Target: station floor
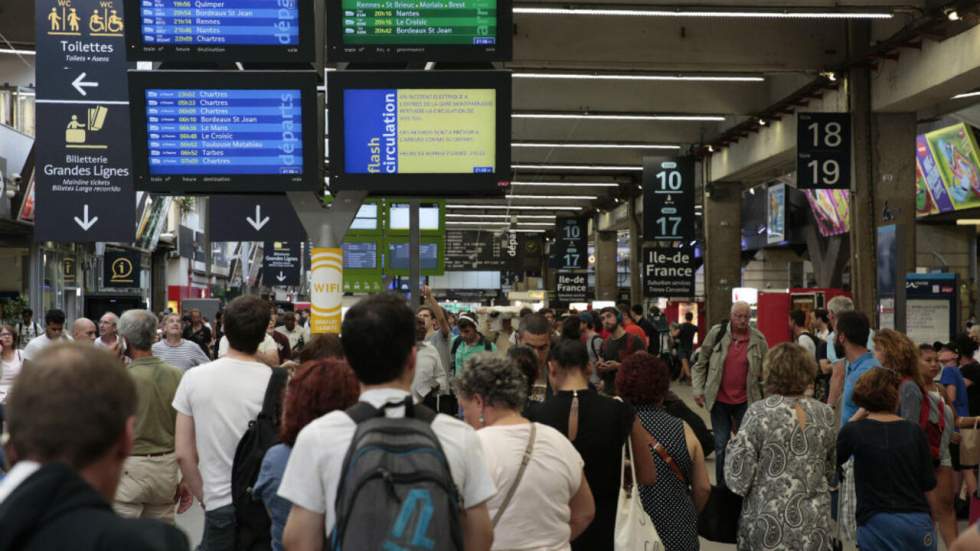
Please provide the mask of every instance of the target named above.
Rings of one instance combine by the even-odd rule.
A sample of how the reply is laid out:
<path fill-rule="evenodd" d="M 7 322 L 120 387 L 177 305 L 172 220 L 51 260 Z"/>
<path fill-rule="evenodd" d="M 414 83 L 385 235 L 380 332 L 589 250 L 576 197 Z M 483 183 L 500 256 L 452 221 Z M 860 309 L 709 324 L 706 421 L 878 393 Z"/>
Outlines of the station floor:
<path fill-rule="evenodd" d="M 196 504 L 183 515 L 178 516 L 177 523 L 179 527 L 185 531 L 194 549 L 199 544 L 203 530 L 204 517 L 202 508 Z M 684 384 L 675 384 L 670 388 L 683 399 L 693 410 L 698 411 L 706 423 L 710 424 L 710 420 L 706 411 L 695 404 L 691 397 L 691 386 Z M 701 540 L 701 551 L 730 551 L 736 549 L 735 545 L 722 544 Z M 710 478 L 714 484 L 714 456 L 707 458 L 707 466 Z M 857 551 L 855 546 L 845 544 L 844 551 Z M 966 521 L 960 521 L 960 532 L 967 527 Z M 940 538 L 938 550 L 942 551 L 946 549 Z"/>

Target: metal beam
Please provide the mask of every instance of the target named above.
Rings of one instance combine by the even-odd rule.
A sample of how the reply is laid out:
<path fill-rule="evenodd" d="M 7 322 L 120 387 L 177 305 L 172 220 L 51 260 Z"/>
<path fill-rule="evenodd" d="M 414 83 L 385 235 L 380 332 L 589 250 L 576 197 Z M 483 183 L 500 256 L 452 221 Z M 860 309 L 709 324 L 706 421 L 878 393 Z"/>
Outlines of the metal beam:
<path fill-rule="evenodd" d="M 364 191 L 342 191 L 334 194 L 334 199 L 328 209 L 316 194 L 305 192 L 288 192 L 287 195 L 299 218 L 310 240 L 318 247 L 336 247 L 340 246 L 363 201 L 368 193 Z"/>

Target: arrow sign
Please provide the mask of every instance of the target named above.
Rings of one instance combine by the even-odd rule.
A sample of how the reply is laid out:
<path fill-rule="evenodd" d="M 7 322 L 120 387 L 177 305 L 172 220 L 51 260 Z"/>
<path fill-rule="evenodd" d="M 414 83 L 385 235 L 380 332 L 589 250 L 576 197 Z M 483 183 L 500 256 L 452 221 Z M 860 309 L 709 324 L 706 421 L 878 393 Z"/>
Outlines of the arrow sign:
<path fill-rule="evenodd" d="M 79 94 L 83 96 L 87 96 L 87 91 L 84 89 L 90 87 L 94 88 L 99 86 L 99 82 L 89 81 L 84 81 L 84 80 L 88 73 L 82 72 L 79 76 L 74 79 L 71 84 Z"/>
<path fill-rule="evenodd" d="M 270 220 L 268 216 L 263 219 L 261 213 L 261 205 L 256 204 L 255 209 L 255 218 L 246 217 L 246 221 L 257 231 L 261 230 Z"/>
<path fill-rule="evenodd" d="M 287 278 L 286 277 L 281 270 L 280 271 L 277 277 L 276 278 L 280 283 L 284 282 Z"/>
<path fill-rule="evenodd" d="M 83 207 L 83 217 L 81 220 L 78 216 L 74 217 L 75 222 L 81 227 L 83 231 L 88 231 L 99 219 L 97 216 L 90 219 L 89 214 L 89 205 L 85 204 Z"/>
<path fill-rule="evenodd" d="M 269 287 L 278 286 L 299 286 L 301 278 L 301 272 L 302 254 L 300 242 L 267 242 L 264 246 L 263 269 L 262 281 L 264 285 Z"/>

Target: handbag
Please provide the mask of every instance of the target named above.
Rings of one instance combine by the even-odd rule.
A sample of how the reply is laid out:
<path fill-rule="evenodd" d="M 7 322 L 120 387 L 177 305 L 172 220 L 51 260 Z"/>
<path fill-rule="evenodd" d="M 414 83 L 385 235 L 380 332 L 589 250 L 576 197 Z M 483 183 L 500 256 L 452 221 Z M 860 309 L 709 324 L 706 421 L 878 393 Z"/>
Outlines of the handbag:
<path fill-rule="evenodd" d="M 644 509 L 639 496 L 635 468 L 631 455 L 631 437 L 623 447 L 622 453 L 621 478 L 614 535 L 614 551 L 665 551 L 664 545 L 658 534 L 652 521 Z M 630 482 L 627 486 L 624 475 L 628 465 L 631 476 Z"/>
<path fill-rule="evenodd" d="M 975 417 L 973 426 L 970 428 L 961 428 L 960 431 L 961 438 L 959 454 L 960 453 L 959 461 L 962 466 L 966 467 L 975 466 L 980 464 L 980 431 L 978 431 L 978 422 L 980 422 L 980 417 Z"/>
<path fill-rule="evenodd" d="M 733 544 L 737 543 L 738 528 L 741 514 L 743 498 L 733 492 L 725 486 L 712 486 L 708 500 L 698 519 L 698 532 L 700 536 L 710 541 Z"/>
<path fill-rule="evenodd" d="M 536 434 L 536 424 L 531 422 L 529 439 L 523 455 L 522 461 L 517 474 L 506 495 L 501 503 L 492 520 L 492 530 L 496 527 L 503 514 L 508 507 L 522 479 L 530 460 L 534 445 Z"/>

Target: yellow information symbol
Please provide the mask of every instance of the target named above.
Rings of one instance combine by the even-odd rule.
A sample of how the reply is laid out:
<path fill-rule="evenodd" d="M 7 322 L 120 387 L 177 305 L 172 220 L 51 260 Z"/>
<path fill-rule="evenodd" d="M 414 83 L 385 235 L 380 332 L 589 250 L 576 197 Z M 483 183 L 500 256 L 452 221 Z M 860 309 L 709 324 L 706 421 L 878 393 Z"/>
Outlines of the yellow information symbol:
<path fill-rule="evenodd" d="M 124 22 L 112 0 L 100 0 L 98 5 L 87 18 L 87 27 L 90 36 L 123 37 Z M 71 0 L 57 0 L 57 5 L 52 7 L 46 18 L 50 27 L 47 34 L 61 36 L 82 36 L 82 17 L 78 13 L 77 8 L 73 7 Z"/>
<path fill-rule="evenodd" d="M 111 283 L 134 283 L 134 267 L 132 261 L 128 258 L 122 257 L 114 260 L 111 265 Z"/>
<path fill-rule="evenodd" d="M 66 130 L 65 139 L 67 148 L 76 149 L 107 149 L 107 146 L 102 144 L 94 144 L 87 141 L 90 133 L 99 132 L 103 127 L 109 110 L 104 106 L 97 106 L 86 110 L 86 118 L 84 122 L 79 119 L 78 115 L 72 114 L 66 126 Z"/>

